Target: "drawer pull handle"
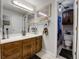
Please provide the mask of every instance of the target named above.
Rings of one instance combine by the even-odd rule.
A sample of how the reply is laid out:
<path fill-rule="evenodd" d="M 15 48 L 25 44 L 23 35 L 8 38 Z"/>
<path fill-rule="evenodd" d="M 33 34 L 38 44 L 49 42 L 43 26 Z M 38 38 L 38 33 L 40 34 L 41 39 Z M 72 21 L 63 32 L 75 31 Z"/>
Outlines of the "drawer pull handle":
<path fill-rule="evenodd" d="M 24 46 L 27 48 L 31 48 L 31 45 L 26 45 L 28 46 Z"/>

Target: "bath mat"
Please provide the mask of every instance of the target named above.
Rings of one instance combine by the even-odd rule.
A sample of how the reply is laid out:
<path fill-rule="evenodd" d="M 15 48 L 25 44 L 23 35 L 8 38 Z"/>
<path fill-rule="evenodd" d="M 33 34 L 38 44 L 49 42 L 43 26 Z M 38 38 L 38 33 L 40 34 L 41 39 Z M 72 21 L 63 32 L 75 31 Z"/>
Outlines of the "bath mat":
<path fill-rule="evenodd" d="M 73 59 L 72 56 L 72 51 L 65 49 L 62 48 L 62 49 L 59 55 L 68 59 Z"/>
<path fill-rule="evenodd" d="M 42 59 L 40 57 L 34 54 L 30 59 Z"/>

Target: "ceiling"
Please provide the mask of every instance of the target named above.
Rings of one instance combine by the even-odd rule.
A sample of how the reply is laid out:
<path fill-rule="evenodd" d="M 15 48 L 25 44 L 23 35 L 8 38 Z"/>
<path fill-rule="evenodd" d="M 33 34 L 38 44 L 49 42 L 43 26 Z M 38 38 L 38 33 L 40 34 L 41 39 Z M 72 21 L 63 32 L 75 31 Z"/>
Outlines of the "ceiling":
<path fill-rule="evenodd" d="M 37 10 L 41 9 L 47 5 L 51 3 L 52 0 L 24 0 L 27 1 L 36 7 Z"/>
<path fill-rule="evenodd" d="M 75 0 L 57 0 L 60 4 L 62 1 L 62 3 L 65 7 L 68 6 L 73 7 L 73 4 Z"/>
<path fill-rule="evenodd" d="M 47 4 L 48 6 L 49 4 L 52 0 L 17 0 L 20 1 L 23 3 L 27 5 L 28 2 L 30 4 L 27 6 L 30 6 L 37 10 L 43 10 L 45 6 L 45 12 L 47 8 L 46 9 Z M 9 9 L 16 11 L 17 11 L 24 14 L 25 13 L 29 13 L 28 10 L 24 10 L 12 4 L 12 0 L 6 0 L 8 1 L 2 0 L 3 2 L 3 4 L 4 8 Z M 16 7 L 17 7 L 17 8 L 16 9 Z"/>
<path fill-rule="evenodd" d="M 16 5 L 12 4 L 12 0 L 6 0 L 8 1 L 2 0 L 3 4 L 3 8 L 11 10 L 16 11 L 23 14 L 28 13 L 30 13 L 28 11 L 20 8 L 21 7 L 15 6 Z"/>
<path fill-rule="evenodd" d="M 45 13 L 45 14 L 50 14 L 48 13 L 49 11 L 48 10 L 49 10 L 49 5 L 52 2 L 52 0 L 17 0 L 20 1 L 26 5 L 30 6 L 30 7 L 33 7 L 34 9 L 36 9 L 37 12 L 39 10 Z M 12 0 L 7 0 L 6 2 L 5 0 L 2 0 L 3 1 L 3 6 L 4 6 L 4 8 L 13 10 L 25 14 L 25 13 L 30 13 L 30 11 L 27 10 L 24 10 L 14 5 L 11 3 Z M 57 0 L 58 2 L 62 2 L 63 5 L 65 6 L 70 6 L 70 7 L 73 7 L 74 0 Z M 63 1 L 63 2 L 62 1 Z"/>

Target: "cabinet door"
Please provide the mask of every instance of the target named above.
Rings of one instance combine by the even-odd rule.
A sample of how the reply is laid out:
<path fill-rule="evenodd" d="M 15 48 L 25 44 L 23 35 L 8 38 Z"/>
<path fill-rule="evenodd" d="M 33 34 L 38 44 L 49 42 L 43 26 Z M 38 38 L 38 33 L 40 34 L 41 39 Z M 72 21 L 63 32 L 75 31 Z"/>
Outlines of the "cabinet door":
<path fill-rule="evenodd" d="M 39 52 L 42 48 L 42 37 L 40 36 L 41 37 L 37 37 L 36 44 L 36 46 L 37 44 L 36 49 L 37 47 L 36 52 Z"/>
<path fill-rule="evenodd" d="M 2 59 L 21 59 L 22 57 L 22 42 L 21 41 L 19 42 L 14 42 L 6 44 L 3 44 L 2 47 Z"/>
<path fill-rule="evenodd" d="M 31 42 L 32 40 L 32 55 L 35 54 L 41 50 L 42 46 L 42 37 L 40 36 L 38 37 L 32 38 Z"/>
<path fill-rule="evenodd" d="M 36 48 L 37 50 L 36 45 L 37 47 L 36 42 L 36 36 L 34 39 L 33 37 L 31 41 L 32 43 L 32 53 L 31 51 L 32 55 L 36 53 Z"/>
<path fill-rule="evenodd" d="M 24 40 L 23 43 L 23 59 L 29 59 L 31 56 L 32 46 L 31 39 L 26 39 L 28 40 Z"/>

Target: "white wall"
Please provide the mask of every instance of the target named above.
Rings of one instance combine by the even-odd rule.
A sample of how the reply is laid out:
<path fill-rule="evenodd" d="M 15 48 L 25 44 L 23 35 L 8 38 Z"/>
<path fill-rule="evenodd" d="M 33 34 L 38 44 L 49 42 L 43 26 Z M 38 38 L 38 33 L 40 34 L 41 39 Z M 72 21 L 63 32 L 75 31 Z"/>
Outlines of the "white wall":
<path fill-rule="evenodd" d="M 76 57 L 75 53 L 77 48 L 76 45 L 76 41 L 77 37 L 76 39 L 77 30 L 76 32 L 77 22 L 77 8 L 76 1 L 78 0 L 73 0 L 75 1 L 74 4 L 74 22 L 73 29 L 74 27 L 73 32 L 73 43 L 74 41 L 73 46 L 73 59 L 76 59 Z"/>
<path fill-rule="evenodd" d="M 7 15 L 8 17 L 7 21 L 8 19 L 10 22 L 10 26 L 6 26 L 4 27 L 9 27 L 9 33 L 12 34 L 17 33 L 21 33 L 22 31 L 22 27 L 23 15 L 15 11 L 4 9 L 3 10 L 3 15 Z"/>
<path fill-rule="evenodd" d="M 51 22 L 50 23 L 48 29 L 49 27 L 49 36 L 47 40 L 46 41 L 47 45 L 46 50 L 51 52 L 53 55 L 54 56 L 56 57 L 57 53 L 57 7 L 56 0 L 53 0 L 52 3 L 52 13 L 51 11 L 52 15 L 50 19 Z"/>
<path fill-rule="evenodd" d="M 53 56 L 54 57 L 56 57 L 57 53 L 57 7 L 56 9 L 57 5 L 56 7 L 57 3 L 56 5 L 56 0 L 53 0 L 52 3 L 52 13 L 51 11 L 52 15 L 50 18 L 50 22 L 48 27 L 49 33 L 50 34 L 46 37 L 47 36 L 43 36 L 43 50 L 47 52 Z M 43 27 L 41 26 L 40 26 L 39 30 Z"/>

